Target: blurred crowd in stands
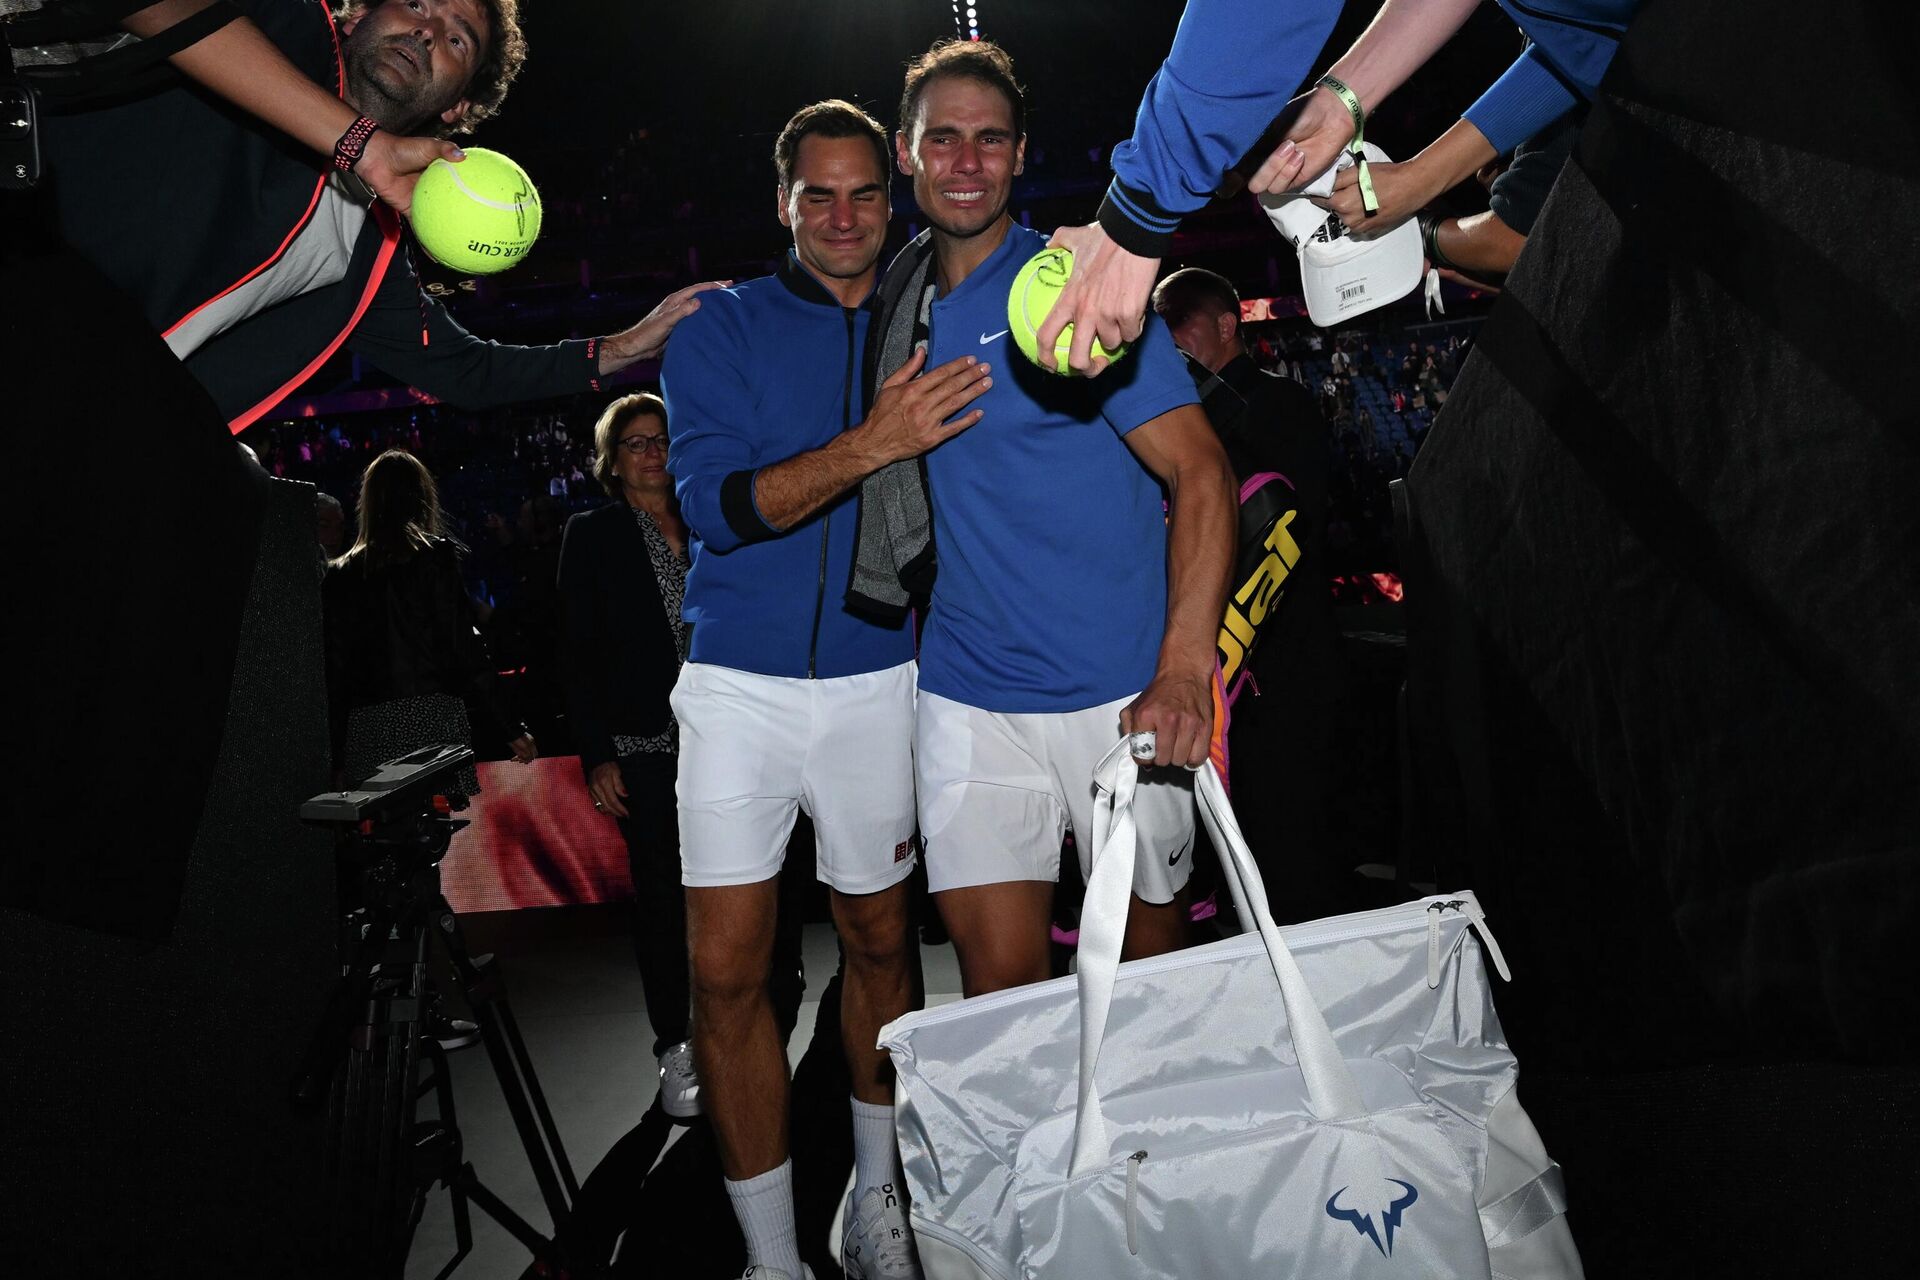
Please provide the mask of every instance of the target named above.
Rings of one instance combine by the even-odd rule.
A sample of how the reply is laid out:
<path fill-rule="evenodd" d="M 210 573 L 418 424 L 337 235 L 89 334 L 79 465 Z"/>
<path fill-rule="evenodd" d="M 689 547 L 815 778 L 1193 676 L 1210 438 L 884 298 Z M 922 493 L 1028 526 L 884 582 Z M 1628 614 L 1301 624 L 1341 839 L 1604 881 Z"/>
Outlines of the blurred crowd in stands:
<path fill-rule="evenodd" d="M 597 395 L 474 413 L 439 404 L 264 424 L 244 437 L 271 474 L 312 483 L 352 509 L 360 471 L 383 450 L 402 447 L 421 459 L 437 478 L 451 531 L 472 549 L 467 568 L 476 598 L 491 606 L 510 594 L 515 575 L 505 564 L 504 550 L 555 540 L 568 515 L 606 500 L 592 478 L 592 427 L 606 399 Z M 1295 320 L 1248 325 L 1248 348 L 1261 367 L 1291 377 L 1318 393 L 1332 461 L 1331 556 L 1335 569 L 1354 572 L 1390 570 L 1396 565 L 1386 484 L 1406 474 L 1471 345 L 1473 321 L 1408 329 L 1356 330 L 1326 335 Z"/>
<path fill-rule="evenodd" d="M 1282 323 L 1249 326 L 1246 339 L 1253 358 L 1266 369 L 1289 376 L 1317 393 L 1331 453 L 1328 536 L 1330 572 L 1337 578 L 1397 570 L 1389 483 L 1406 475 L 1471 346 L 1474 321 L 1399 330 L 1358 330 L 1327 334 Z"/>
<path fill-rule="evenodd" d="M 404 449 L 420 459 L 437 481 L 448 533 L 468 549 L 461 564 L 493 661 L 525 722 L 548 754 L 568 750 L 556 668 L 558 636 L 556 577 L 562 533 L 569 515 L 608 501 L 593 477 L 593 428 L 607 397 L 589 396 L 475 412 L 439 404 L 264 423 L 244 436 L 269 472 L 309 483 L 340 503 L 340 512 L 322 511 L 323 551 L 336 558 L 350 541 L 360 476 L 370 462 L 388 449 Z M 1398 570 L 1389 482 L 1406 475 L 1471 345 L 1473 321 L 1411 327 L 1383 326 L 1324 333 L 1296 319 L 1249 325 L 1247 343 L 1255 361 L 1316 391 L 1325 420 L 1330 461 L 1327 589 L 1342 603 L 1362 603 L 1379 597 L 1352 585 Z"/>

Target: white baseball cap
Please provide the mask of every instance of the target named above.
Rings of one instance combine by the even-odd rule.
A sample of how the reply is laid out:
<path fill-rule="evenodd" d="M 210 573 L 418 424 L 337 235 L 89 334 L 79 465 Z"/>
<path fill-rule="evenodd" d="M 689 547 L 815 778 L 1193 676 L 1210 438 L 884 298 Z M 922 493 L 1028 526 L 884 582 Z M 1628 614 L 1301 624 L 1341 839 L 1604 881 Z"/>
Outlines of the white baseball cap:
<path fill-rule="evenodd" d="M 1260 196 L 1261 206 L 1278 230 L 1297 250 L 1309 317 L 1315 325 L 1326 329 L 1400 299 L 1420 286 L 1424 253 L 1418 219 L 1410 219 L 1375 239 L 1355 240 L 1339 217 L 1311 203 L 1310 196 L 1330 194 L 1335 173 L 1354 164 L 1351 153 L 1343 151 L 1333 169 L 1298 194 Z M 1389 163 L 1388 155 L 1373 143 L 1362 143 L 1368 161 Z"/>

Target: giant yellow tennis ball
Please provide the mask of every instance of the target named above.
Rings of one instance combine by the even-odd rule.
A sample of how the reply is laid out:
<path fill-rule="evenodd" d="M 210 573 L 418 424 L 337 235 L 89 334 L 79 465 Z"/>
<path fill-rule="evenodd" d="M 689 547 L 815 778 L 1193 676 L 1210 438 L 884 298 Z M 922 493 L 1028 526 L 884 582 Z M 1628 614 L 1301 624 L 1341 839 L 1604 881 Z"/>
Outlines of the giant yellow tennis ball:
<path fill-rule="evenodd" d="M 1020 351 L 1031 361 L 1040 366 L 1037 333 L 1071 274 L 1073 259 L 1072 251 L 1062 248 L 1047 248 L 1030 258 L 1019 271 L 1009 294 L 1007 315 L 1010 332 Z M 1062 328 L 1055 345 L 1056 373 L 1071 376 L 1075 374 L 1068 362 L 1074 327 L 1069 324 Z M 1123 343 L 1117 350 L 1105 348 L 1096 337 L 1090 349 L 1092 355 L 1112 362 L 1123 356 L 1128 348 Z"/>
<path fill-rule="evenodd" d="M 498 273 L 520 261 L 539 235 L 542 213 L 540 198 L 526 172 L 506 155 L 487 149 L 468 146 L 465 160 L 458 163 L 436 158 L 421 175 L 414 192 L 410 220 L 419 243 L 437 261 L 455 270 L 480 274 Z"/>

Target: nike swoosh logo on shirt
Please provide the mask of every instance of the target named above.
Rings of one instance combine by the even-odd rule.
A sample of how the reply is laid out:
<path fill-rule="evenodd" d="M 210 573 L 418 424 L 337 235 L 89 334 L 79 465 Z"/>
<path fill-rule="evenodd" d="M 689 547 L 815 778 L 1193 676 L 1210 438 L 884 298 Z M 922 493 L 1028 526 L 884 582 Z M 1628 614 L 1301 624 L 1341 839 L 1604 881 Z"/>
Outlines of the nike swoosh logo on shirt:
<path fill-rule="evenodd" d="M 994 341 L 1010 332 L 1007 328 L 990 335 L 982 334 L 979 340 L 980 345 L 986 345 Z"/>

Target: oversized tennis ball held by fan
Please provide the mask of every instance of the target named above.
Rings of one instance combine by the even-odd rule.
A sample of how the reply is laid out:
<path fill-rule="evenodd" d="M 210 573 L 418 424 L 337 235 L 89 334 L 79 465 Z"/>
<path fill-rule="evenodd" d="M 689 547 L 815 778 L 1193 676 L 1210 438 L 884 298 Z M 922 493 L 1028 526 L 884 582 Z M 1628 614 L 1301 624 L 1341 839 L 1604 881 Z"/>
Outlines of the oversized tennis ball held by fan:
<path fill-rule="evenodd" d="M 1008 298 L 1008 325 L 1015 344 L 1027 359 L 1040 366 L 1037 333 L 1072 273 L 1073 255 L 1069 249 L 1048 247 L 1028 260 L 1018 272 Z M 1074 327 L 1070 324 L 1063 327 L 1055 343 L 1056 373 L 1074 377 L 1075 372 L 1068 363 Z M 1108 349 L 1095 338 L 1090 349 L 1091 356 L 1111 362 L 1126 354 L 1125 343 L 1117 349 Z"/>
<path fill-rule="evenodd" d="M 458 163 L 436 158 L 421 175 L 413 196 L 410 220 L 418 242 L 435 260 L 458 271 L 485 274 L 499 273 L 520 261 L 538 237 L 543 213 L 539 196 L 527 173 L 509 157 L 485 148 L 468 147 L 465 160 Z"/>

